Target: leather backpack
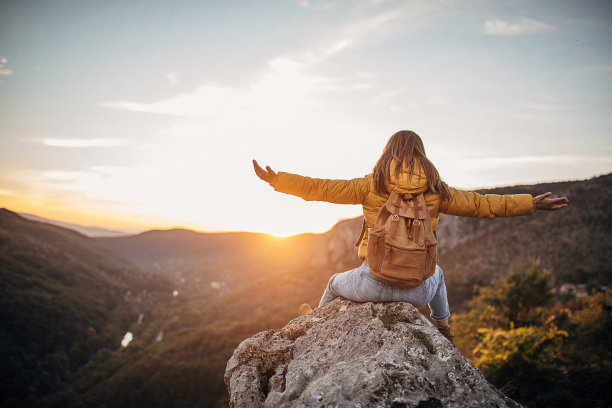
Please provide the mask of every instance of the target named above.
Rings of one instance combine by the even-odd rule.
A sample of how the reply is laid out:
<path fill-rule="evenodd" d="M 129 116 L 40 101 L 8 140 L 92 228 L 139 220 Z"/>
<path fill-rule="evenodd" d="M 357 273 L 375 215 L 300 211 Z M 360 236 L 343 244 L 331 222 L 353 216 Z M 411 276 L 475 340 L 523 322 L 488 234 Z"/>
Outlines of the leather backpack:
<path fill-rule="evenodd" d="M 400 194 L 392 191 L 387 201 L 380 209 L 376 221 L 369 232 L 366 261 L 374 277 L 392 285 L 404 288 L 411 288 L 423 284 L 425 280 L 434 274 L 438 260 L 437 239 L 432 229 L 430 215 L 425 203 L 424 194 Z"/>

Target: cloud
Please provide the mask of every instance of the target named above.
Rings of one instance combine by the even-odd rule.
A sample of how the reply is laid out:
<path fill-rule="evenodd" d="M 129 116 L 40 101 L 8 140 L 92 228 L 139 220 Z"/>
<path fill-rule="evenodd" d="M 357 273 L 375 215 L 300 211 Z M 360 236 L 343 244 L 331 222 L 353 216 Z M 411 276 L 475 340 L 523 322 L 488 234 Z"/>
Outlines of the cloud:
<path fill-rule="evenodd" d="M 393 112 L 397 112 L 425 107 L 429 109 L 443 107 L 449 105 L 449 99 L 443 95 L 437 94 L 434 90 L 421 87 L 407 88 L 394 89 L 382 92 L 372 98 L 371 103 L 373 106 L 387 109 Z"/>
<path fill-rule="evenodd" d="M 256 113 L 277 112 L 277 116 L 289 110 L 296 110 L 314 103 L 312 97 L 314 92 L 332 91 L 335 89 L 330 78 L 312 74 L 318 65 L 338 54 L 372 37 L 381 36 L 388 32 L 388 27 L 393 20 L 398 20 L 401 15 L 401 10 L 382 12 L 374 16 L 352 22 L 343 27 L 336 36 L 307 50 L 289 55 L 281 56 L 269 60 L 253 82 L 246 87 L 239 88 L 210 83 L 203 84 L 188 92 L 182 93 L 167 99 L 145 103 L 129 101 L 109 101 L 98 104 L 104 107 L 134 111 L 178 116 L 215 118 L 242 115 L 248 111 L 252 117 Z M 369 87 L 361 78 L 358 88 L 363 89 Z M 170 73 L 165 75 L 171 82 L 178 79 Z M 346 77 L 337 79 L 345 87 Z"/>
<path fill-rule="evenodd" d="M 103 138 L 94 138 L 92 139 L 47 139 L 43 140 L 43 144 L 48 146 L 59 147 L 77 148 L 90 147 L 111 147 L 120 146 L 128 143 L 124 140 L 113 139 Z"/>
<path fill-rule="evenodd" d="M 553 27 L 543 22 L 527 18 L 523 18 L 515 22 L 510 22 L 498 19 L 490 20 L 484 22 L 484 33 L 488 35 L 497 35 L 506 36 L 528 34 L 551 30 Z"/>
<path fill-rule="evenodd" d="M 357 48 L 367 43 L 379 41 L 404 30 L 419 28 L 419 17 L 442 6 L 440 2 L 431 1 L 429 2 L 415 3 L 411 2 L 403 3 L 399 6 L 394 8 L 390 8 L 374 13 L 370 12 L 368 17 L 363 18 L 352 21 L 340 28 L 337 34 L 326 43 L 314 48 L 311 57 L 315 62 L 321 61 L 333 56 L 345 50 L 353 48 Z"/>
<path fill-rule="evenodd" d="M 177 71 L 173 71 L 165 74 L 166 79 L 168 79 L 170 87 L 176 85 L 179 81 L 179 77 L 180 73 Z"/>
<path fill-rule="evenodd" d="M 442 96 L 438 95 L 433 95 L 428 98 L 427 101 L 428 104 L 436 106 L 445 106 L 449 103 L 448 99 Z"/>
<path fill-rule="evenodd" d="M 408 27 L 414 28 L 418 17 L 434 9 L 437 5 L 430 3 L 403 3 L 399 6 L 369 13 L 364 17 L 355 19 L 340 27 L 325 39 L 302 51 L 280 56 L 269 60 L 255 76 L 252 82 L 246 86 L 234 87 L 211 82 L 200 85 L 194 89 L 160 100 L 149 102 L 123 101 L 109 101 L 98 103 L 103 107 L 133 111 L 196 118 L 235 120 L 238 116 L 244 120 L 251 119 L 261 123 L 261 119 L 272 116 L 285 120 L 293 114 L 305 108 L 320 103 L 323 99 L 317 99 L 322 93 L 343 91 L 360 92 L 373 89 L 374 74 L 367 74 L 365 79 L 363 72 L 347 73 L 333 77 L 317 74 L 325 62 L 351 49 L 357 48 L 365 44 L 383 39 Z M 442 97 L 428 102 L 435 105 L 446 104 Z M 178 79 L 172 72 L 165 75 L 173 83 Z M 302 6 L 312 5 L 308 2 L 303 2 Z"/>
<path fill-rule="evenodd" d="M 299 7 L 306 9 L 310 9 L 318 11 L 323 10 L 327 10 L 332 8 L 336 6 L 338 0 L 295 0 Z"/>
<path fill-rule="evenodd" d="M 0 75 L 5 76 L 9 76 L 13 74 L 13 73 L 12 69 L 8 68 L 7 69 L 8 60 L 5 56 L 0 56 Z"/>
<path fill-rule="evenodd" d="M 275 115 L 280 116 L 307 106 L 311 101 L 311 95 L 317 86 L 326 82 L 325 78 L 315 76 L 308 73 L 308 67 L 302 63 L 283 56 L 269 61 L 254 82 L 244 88 L 224 86 L 211 83 L 201 85 L 189 92 L 182 93 L 168 99 L 147 103 L 143 103 L 124 101 L 104 102 L 99 106 L 135 111 L 190 117 L 204 117 L 209 119 L 222 118 L 251 117 Z"/>
<path fill-rule="evenodd" d="M 534 110 L 544 112 L 555 112 L 571 110 L 573 108 L 561 105 L 549 104 L 524 103 L 522 103 L 519 105 L 527 109 Z"/>
<path fill-rule="evenodd" d="M 464 161 L 463 165 L 469 168 L 479 169 L 486 168 L 493 168 L 516 165 L 552 164 L 561 165 L 593 164 L 598 163 L 603 164 L 612 163 L 612 156 L 600 155 L 602 156 L 578 155 L 551 155 L 549 156 L 532 156 L 498 157 L 474 158 Z"/>

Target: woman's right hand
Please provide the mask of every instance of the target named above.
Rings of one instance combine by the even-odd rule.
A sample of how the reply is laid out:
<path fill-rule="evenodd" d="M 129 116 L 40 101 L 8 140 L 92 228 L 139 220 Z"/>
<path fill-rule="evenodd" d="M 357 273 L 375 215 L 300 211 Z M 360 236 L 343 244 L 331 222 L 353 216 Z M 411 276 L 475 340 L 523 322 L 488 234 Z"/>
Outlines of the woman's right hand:
<path fill-rule="evenodd" d="M 277 176 L 276 172 L 275 172 L 268 166 L 266 166 L 266 170 L 265 170 L 261 167 L 259 165 L 256 160 L 253 160 L 253 165 L 256 175 L 261 179 L 267 182 L 271 185 L 273 185 L 276 180 Z"/>

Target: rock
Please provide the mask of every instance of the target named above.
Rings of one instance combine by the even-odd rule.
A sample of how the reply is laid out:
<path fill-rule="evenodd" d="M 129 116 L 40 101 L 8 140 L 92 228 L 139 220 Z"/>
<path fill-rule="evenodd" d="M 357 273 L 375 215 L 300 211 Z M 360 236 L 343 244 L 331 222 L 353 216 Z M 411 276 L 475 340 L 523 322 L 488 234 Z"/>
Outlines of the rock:
<path fill-rule="evenodd" d="M 257 334 L 241 343 L 227 364 L 224 381 L 228 387 L 232 407 L 432 407 L 521 407 L 517 403 L 506 397 L 490 384 L 478 370 L 468 363 L 457 349 L 449 343 L 413 305 L 401 302 L 371 303 L 358 303 L 342 299 L 337 299 L 308 315 L 294 319 L 279 331 L 269 330 Z"/>
<path fill-rule="evenodd" d="M 318 268 L 324 268 L 330 271 L 344 271 L 352 269 L 361 263 L 356 256 L 356 252 L 355 241 L 359 238 L 363 221 L 363 217 L 343 220 L 337 223 L 331 230 L 320 236 L 315 248 L 313 252 L 314 256 L 311 261 L 311 266 Z"/>

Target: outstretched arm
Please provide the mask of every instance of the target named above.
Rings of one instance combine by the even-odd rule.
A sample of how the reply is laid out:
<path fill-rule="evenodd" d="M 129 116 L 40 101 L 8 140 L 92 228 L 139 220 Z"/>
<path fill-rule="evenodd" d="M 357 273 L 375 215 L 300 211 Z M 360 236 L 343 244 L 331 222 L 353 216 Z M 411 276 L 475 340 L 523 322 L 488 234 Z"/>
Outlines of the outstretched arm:
<path fill-rule="evenodd" d="M 312 178 L 284 172 L 275 173 L 268 165 L 265 170 L 254 160 L 253 160 L 254 170 L 259 178 L 269 183 L 277 191 L 296 196 L 308 201 L 323 201 L 341 204 L 362 204 L 368 193 L 368 184 L 363 177 L 350 180 L 336 180 Z"/>
<path fill-rule="evenodd" d="M 568 200 L 566 197 L 552 199 L 548 197 L 553 193 L 547 193 L 534 198 L 529 194 L 500 195 L 492 194 L 483 195 L 478 193 L 458 190 L 450 188 L 452 196 L 450 199 L 441 202 L 440 211 L 446 214 L 477 218 L 512 217 L 516 216 L 533 214 L 536 210 L 555 210 L 563 208 L 567 206 Z"/>
<path fill-rule="evenodd" d="M 536 206 L 536 210 L 543 210 L 552 211 L 567 207 L 568 200 L 567 197 L 553 198 L 554 199 L 547 198 L 553 194 L 550 191 L 541 195 L 535 197 L 534 199 Z"/>

